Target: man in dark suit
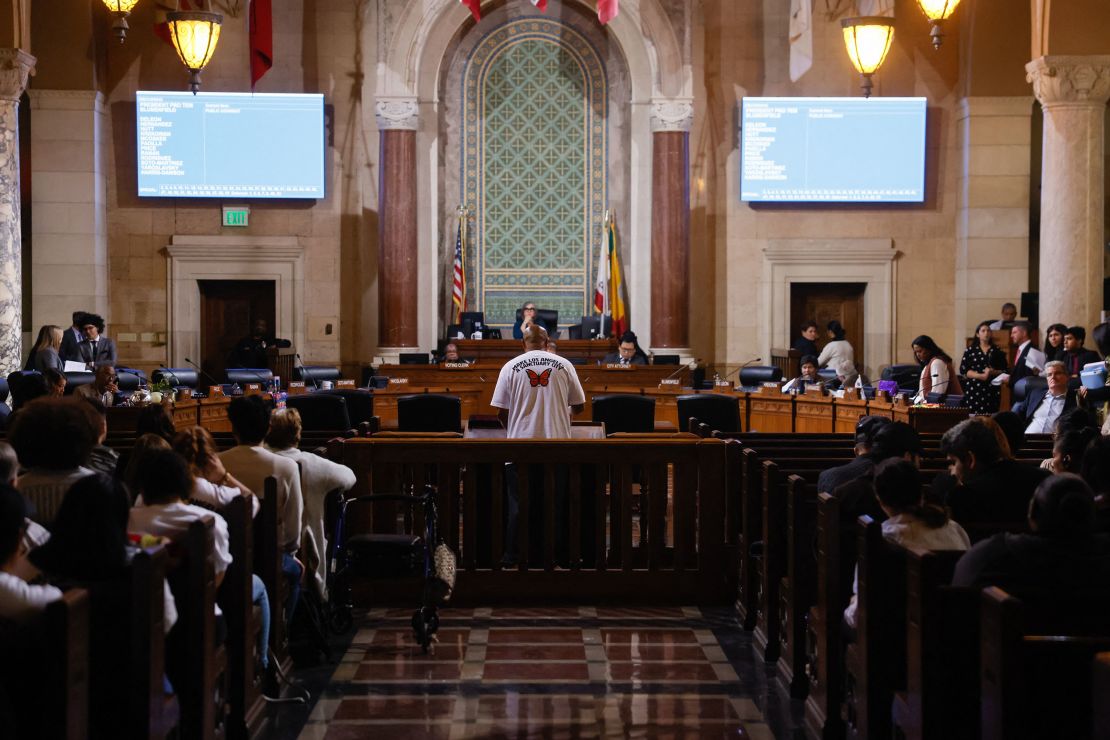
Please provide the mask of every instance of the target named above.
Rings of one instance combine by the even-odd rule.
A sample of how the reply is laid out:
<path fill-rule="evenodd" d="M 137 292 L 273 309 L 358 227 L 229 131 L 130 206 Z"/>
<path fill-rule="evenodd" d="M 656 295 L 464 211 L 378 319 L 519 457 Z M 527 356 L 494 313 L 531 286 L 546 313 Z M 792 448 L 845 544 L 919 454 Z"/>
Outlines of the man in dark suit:
<path fill-rule="evenodd" d="M 948 461 L 950 473 L 958 483 L 948 494 L 946 502 L 952 512 L 953 519 L 965 527 L 976 524 L 1009 522 L 1019 526 L 1025 522 L 1030 500 L 1036 487 L 1050 473 L 1034 465 L 1005 458 L 993 429 L 975 420 L 968 420 L 960 423 L 944 434 L 941 441 L 941 449 Z"/>
<path fill-rule="evenodd" d="M 1045 364 L 1046 358 L 1044 353 L 1033 346 L 1031 341 L 1032 325 L 1025 321 L 1018 321 L 1011 328 L 1011 346 L 1017 348 L 1013 366 L 1009 373 L 1008 384 L 1012 387 L 1022 378 L 1032 375 L 1039 375 Z"/>
<path fill-rule="evenodd" d="M 104 327 L 104 319 L 97 314 L 86 314 L 82 328 L 85 338 L 78 346 L 78 361 L 84 362 L 89 370 L 94 370 L 101 366 L 115 366 L 117 361 L 117 350 L 113 340 L 103 335 Z"/>
<path fill-rule="evenodd" d="M 621 337 L 617 352 L 607 354 L 604 358 L 602 364 L 637 365 L 648 365 L 646 355 L 639 347 L 636 335 L 632 331 L 627 331 Z"/>
<path fill-rule="evenodd" d="M 1046 364 L 1045 376 L 1048 383 L 1047 387 L 1038 387 L 1031 390 L 1025 400 L 1015 406 L 1013 410 L 1026 421 L 1026 434 L 1049 434 L 1054 432 L 1056 422 L 1064 412 L 1076 406 L 1076 392 L 1068 389 L 1068 374 L 1062 361 L 1051 361 Z"/>
<path fill-rule="evenodd" d="M 62 360 L 81 361 L 79 354 L 79 344 L 86 339 L 82 328 L 86 324 L 87 311 L 74 311 L 72 315 L 72 325 L 64 331 L 58 354 Z"/>
<path fill-rule="evenodd" d="M 1072 378 L 1078 377 L 1085 364 L 1100 362 L 1101 359 L 1097 353 L 1084 347 L 1086 333 L 1084 328 L 1080 326 L 1068 327 L 1065 333 L 1064 344 L 1065 353 L 1061 359 L 1065 365 L 1068 376 Z"/>

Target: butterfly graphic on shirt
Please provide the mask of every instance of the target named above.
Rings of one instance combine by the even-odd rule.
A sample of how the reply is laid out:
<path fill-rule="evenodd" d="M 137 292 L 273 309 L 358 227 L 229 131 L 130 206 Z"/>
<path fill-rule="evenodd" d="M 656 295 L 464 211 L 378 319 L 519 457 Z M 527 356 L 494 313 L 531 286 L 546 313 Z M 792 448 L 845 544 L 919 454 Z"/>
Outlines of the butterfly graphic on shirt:
<path fill-rule="evenodd" d="M 552 371 L 552 367 L 539 374 L 530 369 L 525 369 L 530 382 L 531 387 L 548 387 L 549 382 Z"/>

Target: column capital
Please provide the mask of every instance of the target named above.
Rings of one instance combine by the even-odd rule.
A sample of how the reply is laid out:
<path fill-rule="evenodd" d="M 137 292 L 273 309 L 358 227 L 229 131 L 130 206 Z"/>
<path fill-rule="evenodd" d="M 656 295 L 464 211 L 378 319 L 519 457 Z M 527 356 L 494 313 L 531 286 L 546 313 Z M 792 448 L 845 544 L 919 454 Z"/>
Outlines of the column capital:
<path fill-rule="evenodd" d="M 692 128 L 694 112 L 693 103 L 693 98 L 684 97 L 680 98 L 653 98 L 651 104 L 650 122 L 652 132 L 689 132 Z"/>
<path fill-rule="evenodd" d="M 375 106 L 375 114 L 378 130 L 419 130 L 419 102 L 416 97 L 404 96 L 381 96 L 376 99 Z"/>
<path fill-rule="evenodd" d="M 1110 55 L 1051 55 L 1038 58 L 1026 64 L 1027 81 L 1032 83 L 1035 95 L 1042 106 L 1049 107 L 1056 105 L 1083 104 L 1099 107 L 1104 106 L 1110 98 Z"/>
<path fill-rule="evenodd" d="M 36 62 L 36 58 L 20 49 L 10 48 L 0 48 L 0 99 L 17 103 L 26 88 L 29 76 L 33 72 Z"/>

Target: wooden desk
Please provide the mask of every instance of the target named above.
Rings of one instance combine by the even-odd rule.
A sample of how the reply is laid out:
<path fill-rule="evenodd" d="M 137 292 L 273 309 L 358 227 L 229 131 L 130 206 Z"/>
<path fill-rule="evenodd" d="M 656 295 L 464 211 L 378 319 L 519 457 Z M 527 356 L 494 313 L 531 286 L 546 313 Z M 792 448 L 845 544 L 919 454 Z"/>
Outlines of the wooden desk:
<path fill-rule="evenodd" d="M 575 423 L 571 426 L 571 440 L 600 440 L 606 437 L 604 425 L 600 423 Z M 485 440 L 506 439 L 506 430 L 502 428 L 492 428 L 486 427 L 470 428 L 468 423 L 464 422 L 464 439 L 480 439 Z"/>
<path fill-rule="evenodd" d="M 909 423 L 918 433 L 944 433 L 957 424 L 969 418 L 969 410 L 965 408 L 947 408 L 943 407 L 931 408 L 904 407 L 896 405 L 893 414 L 894 420 Z"/>
<path fill-rule="evenodd" d="M 195 426 L 201 426 L 212 432 L 231 432 L 231 426 L 227 416 L 227 407 L 231 400 L 228 396 L 202 399 L 185 399 L 168 404 L 176 428 L 180 430 Z M 112 407 L 107 410 L 108 431 L 113 432 L 130 432 L 135 430 L 138 416 L 143 407 Z"/>
<path fill-rule="evenodd" d="M 783 394 L 779 388 L 765 387 L 756 392 L 748 394 L 748 423 L 745 428 L 746 431 L 765 433 L 789 433 L 794 431 L 794 411 L 795 397 L 791 394 Z M 831 417 L 828 424 L 831 428 Z"/>
<path fill-rule="evenodd" d="M 512 339 L 492 340 L 462 340 L 451 340 L 457 347 L 461 358 L 476 358 L 479 363 L 498 360 L 502 362 L 523 353 L 521 340 Z M 594 362 L 601 360 L 607 354 L 617 351 L 618 342 L 616 338 L 600 340 L 557 340 L 558 354 L 568 358 L 584 359 Z"/>
<path fill-rule="evenodd" d="M 795 396 L 795 416 L 794 431 L 801 433 L 828 433 L 835 430 L 834 412 L 839 404 L 834 404 L 832 397 L 819 395 L 815 393 Z"/>

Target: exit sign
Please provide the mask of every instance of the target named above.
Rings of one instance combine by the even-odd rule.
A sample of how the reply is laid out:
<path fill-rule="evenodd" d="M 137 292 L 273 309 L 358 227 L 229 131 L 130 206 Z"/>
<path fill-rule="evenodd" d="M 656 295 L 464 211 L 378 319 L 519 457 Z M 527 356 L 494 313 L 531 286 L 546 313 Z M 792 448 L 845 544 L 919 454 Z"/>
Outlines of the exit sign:
<path fill-rule="evenodd" d="M 250 210 L 249 206 L 223 206 L 223 227 L 247 227 L 249 224 L 249 214 Z"/>

